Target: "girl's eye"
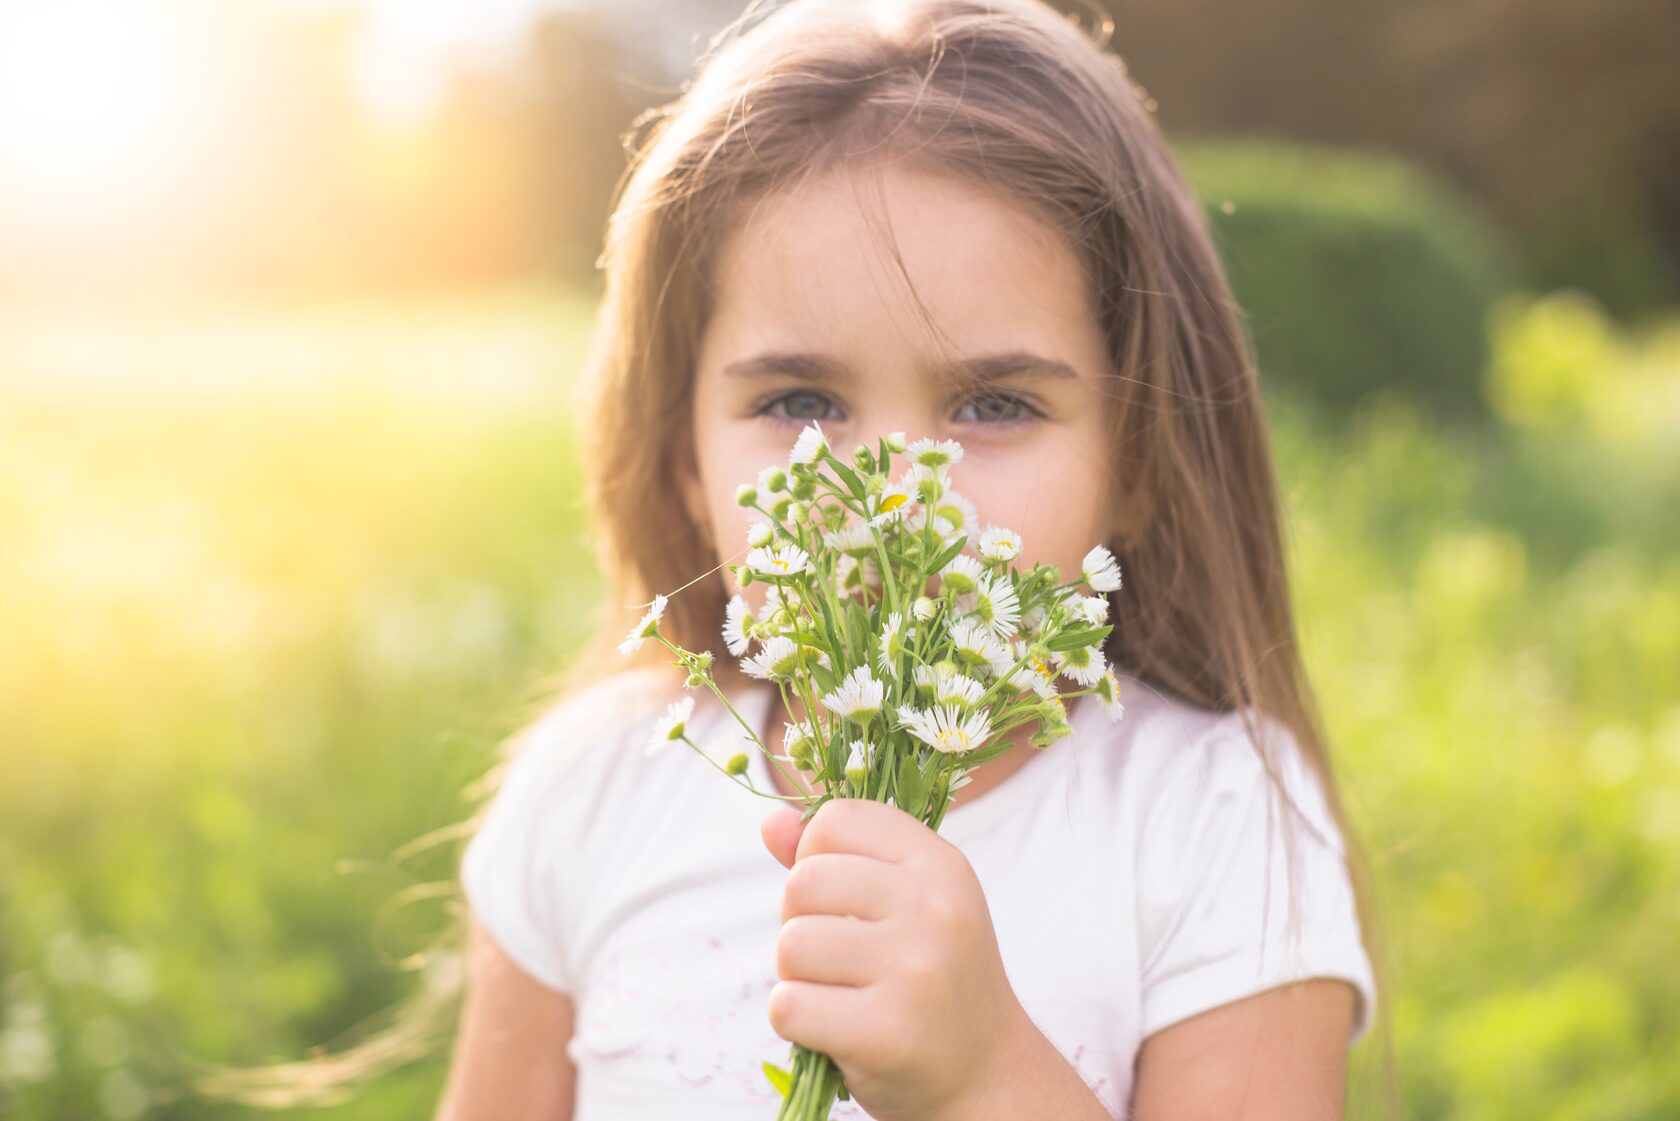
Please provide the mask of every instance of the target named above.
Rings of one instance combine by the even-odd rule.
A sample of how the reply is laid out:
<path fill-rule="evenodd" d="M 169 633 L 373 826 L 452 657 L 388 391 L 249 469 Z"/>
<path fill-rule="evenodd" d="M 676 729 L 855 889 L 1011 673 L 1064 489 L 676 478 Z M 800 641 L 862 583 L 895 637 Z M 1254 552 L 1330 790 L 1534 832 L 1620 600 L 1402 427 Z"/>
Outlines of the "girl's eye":
<path fill-rule="evenodd" d="M 760 415 L 765 415 L 778 419 L 801 422 L 828 420 L 828 412 L 832 405 L 828 398 L 821 394 L 808 391 L 794 391 L 782 395 L 767 403 L 760 411 Z M 785 407 L 784 411 L 777 412 L 778 406 Z"/>
<path fill-rule="evenodd" d="M 1006 394 L 991 394 L 970 399 L 959 411 L 957 419 L 962 420 L 972 419 L 985 423 L 1007 424 L 1024 420 L 1037 414 L 1022 398 Z M 974 416 L 964 416 L 970 405 L 974 406 Z"/>

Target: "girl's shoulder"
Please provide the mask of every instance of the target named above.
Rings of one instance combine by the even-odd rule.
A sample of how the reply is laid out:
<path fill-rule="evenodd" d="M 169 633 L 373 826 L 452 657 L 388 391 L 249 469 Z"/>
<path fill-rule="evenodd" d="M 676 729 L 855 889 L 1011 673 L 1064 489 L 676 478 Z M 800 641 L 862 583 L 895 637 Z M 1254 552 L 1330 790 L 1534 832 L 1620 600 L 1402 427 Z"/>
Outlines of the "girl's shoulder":
<path fill-rule="evenodd" d="M 1210 710 L 1133 678 L 1121 676 L 1125 716 L 1113 726 L 1097 718 L 1103 750 L 1120 760 L 1110 773 L 1121 788 L 1113 793 L 1138 807 L 1145 821 L 1175 808 L 1184 814 L 1222 799 L 1258 799 L 1281 786 L 1284 796 L 1333 847 L 1340 847 L 1340 839 L 1329 825 L 1322 784 L 1296 736 L 1280 721 L 1256 709 Z"/>

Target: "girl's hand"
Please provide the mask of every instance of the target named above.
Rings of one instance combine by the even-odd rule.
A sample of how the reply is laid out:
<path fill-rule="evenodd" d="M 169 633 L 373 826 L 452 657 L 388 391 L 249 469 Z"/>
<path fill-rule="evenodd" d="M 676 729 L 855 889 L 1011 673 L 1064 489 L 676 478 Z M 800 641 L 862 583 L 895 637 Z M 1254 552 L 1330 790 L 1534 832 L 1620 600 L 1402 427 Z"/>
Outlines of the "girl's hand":
<path fill-rule="evenodd" d="M 770 1024 L 781 1037 L 827 1054 L 842 1069 L 850 1094 L 878 1121 L 945 1121 L 986 1115 L 982 1105 L 1042 1038 L 1013 993 L 1004 971 L 984 894 L 973 869 L 960 851 L 923 823 L 895 806 L 869 800 L 844 798 L 827 801 L 803 826 L 794 807 L 779 807 L 764 819 L 761 830 L 767 848 L 791 871 L 785 882 L 776 957 L 778 980 L 767 999 Z"/>

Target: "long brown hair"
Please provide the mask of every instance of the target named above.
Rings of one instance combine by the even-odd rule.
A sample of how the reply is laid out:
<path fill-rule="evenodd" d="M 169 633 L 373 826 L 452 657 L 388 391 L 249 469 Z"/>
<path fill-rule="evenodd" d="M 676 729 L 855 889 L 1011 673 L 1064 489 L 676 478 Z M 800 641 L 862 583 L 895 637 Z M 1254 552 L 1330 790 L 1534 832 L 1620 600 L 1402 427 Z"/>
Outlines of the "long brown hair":
<path fill-rule="evenodd" d="M 607 279 L 579 404 L 579 429 L 589 505 L 612 605 L 565 680 L 570 689 L 627 665 L 613 648 L 636 616 L 624 607 L 673 591 L 662 629 L 677 644 L 728 659 L 719 635 L 727 597 L 717 545 L 681 501 L 696 354 L 709 312 L 714 261 L 745 208 L 771 193 L 831 169 L 897 159 L 998 191 L 1046 221 L 1078 253 L 1110 352 L 1114 530 L 1108 542 L 1126 573 L 1107 653 L 1114 664 L 1149 687 L 1211 712 L 1239 712 L 1272 781 L 1279 782 L 1262 724 L 1282 726 L 1300 746 L 1342 831 L 1365 943 L 1380 985 L 1373 1034 L 1381 1061 L 1369 1088 L 1359 1087 L 1359 1115 L 1397 1114 L 1390 1001 L 1367 854 L 1343 807 L 1294 627 L 1277 482 L 1250 340 L 1201 208 L 1121 59 L 1107 47 L 1114 25 L 1098 11 L 1089 29 L 1036 0 L 917 0 L 869 5 L 849 0 L 797 0 L 771 8 L 756 1 L 717 38 L 696 79 L 673 101 L 641 115 L 624 137 L 632 161 L 619 185 L 599 264 Z M 646 643 L 640 661 L 661 662 L 664 648 Z M 402 1061 L 387 1050 L 368 1052 L 375 1065 Z M 315 1081 L 355 1073 L 354 1061 Z"/>

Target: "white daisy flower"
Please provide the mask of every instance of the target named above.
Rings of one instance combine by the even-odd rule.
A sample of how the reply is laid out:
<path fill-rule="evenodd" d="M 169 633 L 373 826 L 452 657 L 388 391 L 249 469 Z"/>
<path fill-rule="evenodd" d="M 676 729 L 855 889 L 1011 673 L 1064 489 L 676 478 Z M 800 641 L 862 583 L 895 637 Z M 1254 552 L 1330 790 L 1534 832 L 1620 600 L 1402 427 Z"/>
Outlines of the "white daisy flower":
<path fill-rule="evenodd" d="M 900 632 L 904 622 L 903 612 L 893 612 L 887 616 L 879 639 L 878 664 L 883 674 L 890 677 L 896 675 L 898 662 L 905 651 L 907 643 L 915 636 L 915 628 L 907 628 L 901 637 Z"/>
<path fill-rule="evenodd" d="M 919 665 L 915 672 L 915 681 L 918 688 L 930 692 L 934 703 L 939 704 L 970 706 L 977 704 L 984 694 L 985 688 L 980 682 L 942 663 L 934 666 Z"/>
<path fill-rule="evenodd" d="M 1023 544 L 1021 535 L 1007 528 L 993 525 L 985 528 L 980 534 L 977 549 L 981 556 L 989 560 L 1004 562 L 1014 561 L 1021 555 Z"/>
<path fill-rule="evenodd" d="M 790 463 L 808 465 L 819 459 L 829 446 L 826 437 L 817 423 L 813 422 L 805 427 L 797 439 L 790 454 Z"/>
<path fill-rule="evenodd" d="M 781 585 L 770 585 L 766 590 L 763 614 L 763 621 L 773 621 L 785 625 L 791 625 L 800 612 L 804 601 L 795 587 Z"/>
<path fill-rule="evenodd" d="M 978 511 L 973 502 L 965 496 L 954 492 L 948 492 L 932 506 L 936 519 L 935 528 L 948 538 L 962 533 L 973 534 L 979 525 Z"/>
<path fill-rule="evenodd" d="M 990 719 L 984 712 L 966 712 L 954 706 L 936 706 L 927 710 L 907 708 L 900 711 L 900 724 L 914 736 L 941 752 L 963 754 L 976 750 L 984 744 L 991 731 Z"/>
<path fill-rule="evenodd" d="M 816 749 L 818 741 L 813 737 L 805 725 L 784 722 L 784 750 L 791 755 L 799 755 L 804 748 Z"/>
<path fill-rule="evenodd" d="M 999 638 L 1006 639 L 1015 633 L 1020 621 L 1020 612 L 1018 595 L 1012 584 L 1006 577 L 989 574 L 981 579 L 976 590 L 974 610 L 982 622 L 986 623 Z"/>
<path fill-rule="evenodd" d="M 665 715 L 658 720 L 645 750 L 649 756 L 672 741 L 681 739 L 685 733 L 686 722 L 691 718 L 695 705 L 695 699 L 690 696 L 669 704 Z"/>
<path fill-rule="evenodd" d="M 1119 590 L 1121 586 L 1121 573 L 1118 563 L 1110 551 L 1101 544 L 1091 549 L 1083 559 L 1082 566 L 1083 575 L 1086 582 L 1093 590 L 1101 593 Z"/>
<path fill-rule="evenodd" d="M 742 669 L 752 677 L 769 680 L 788 680 L 800 664 L 800 648 L 793 640 L 784 636 L 775 636 L 766 640 L 757 654 L 742 661 Z"/>
<path fill-rule="evenodd" d="M 843 527 L 839 530 L 825 533 L 822 539 L 829 547 L 849 556 L 856 558 L 871 556 L 875 550 L 874 536 L 868 524 L 854 522 Z"/>
<path fill-rule="evenodd" d="M 929 467 L 951 466 L 961 461 L 963 456 L 963 449 L 959 443 L 951 440 L 937 441 L 930 438 L 924 438 L 913 441 L 906 446 L 905 455 L 914 463 Z"/>
<path fill-rule="evenodd" d="M 746 565 L 755 572 L 776 576 L 789 576 L 805 571 L 810 563 L 810 557 L 804 550 L 795 545 L 786 545 L 776 548 L 763 547 L 750 550 L 746 558 Z"/>
<path fill-rule="evenodd" d="M 1120 700 L 1121 686 L 1119 681 L 1112 669 L 1106 669 L 1097 685 L 1097 695 L 1101 701 L 1103 709 L 1111 722 L 1117 722 L 1123 717 L 1124 707 Z"/>
<path fill-rule="evenodd" d="M 985 663 L 995 674 L 1007 673 L 1014 661 L 990 628 L 972 618 L 963 618 L 951 626 L 950 637 L 958 652 L 975 663 Z"/>
<path fill-rule="evenodd" d="M 651 606 L 638 623 L 618 646 L 619 652 L 628 657 L 641 647 L 645 638 L 650 637 L 656 632 L 658 623 L 662 616 L 669 598 L 662 594 L 656 594 Z"/>
<path fill-rule="evenodd" d="M 884 685 L 873 676 L 867 667 L 857 667 L 833 691 L 820 697 L 822 704 L 838 715 L 862 724 L 881 711 L 885 693 Z"/>
<path fill-rule="evenodd" d="M 1095 687 L 1106 667 L 1106 659 L 1100 646 L 1084 646 L 1066 651 L 1053 651 L 1052 658 L 1062 673 L 1086 688 Z"/>
<path fill-rule="evenodd" d="M 1058 672 L 1050 662 L 1029 655 L 1029 645 L 1025 640 L 1019 639 L 1011 644 L 1012 658 L 1011 664 L 1012 670 L 1006 682 L 1023 691 L 1029 690 L 1046 699 L 1056 696 L 1055 681 Z M 1024 664 L 1014 665 L 1024 660 Z"/>
<path fill-rule="evenodd" d="M 1080 616 L 1088 623 L 1094 626 L 1103 624 L 1107 620 L 1109 608 L 1109 602 L 1105 596 L 1078 597 L 1073 605 Z"/>
<path fill-rule="evenodd" d="M 960 595 L 976 592 L 985 571 L 978 560 L 964 554 L 957 554 L 938 572 L 942 582 L 942 590 L 948 588 Z"/>
<path fill-rule="evenodd" d="M 1035 659 L 1016 668 L 1007 680 L 1009 684 L 1020 690 L 1034 692 L 1041 698 L 1047 699 L 1057 695 L 1054 683 L 1056 672 L 1053 667 L 1048 667 L 1048 674 L 1038 669 L 1039 662 Z"/>
<path fill-rule="evenodd" d="M 949 472 L 943 467 L 933 467 L 917 464 L 913 464 L 902 473 L 898 482 L 923 504 L 932 504 L 950 491 Z"/>
<path fill-rule="evenodd" d="M 762 520 L 755 520 L 748 526 L 747 537 L 747 542 L 750 548 L 761 548 L 768 545 L 774 538 L 774 530 L 770 523 Z"/>
<path fill-rule="evenodd" d="M 845 766 L 845 777 L 857 787 L 862 787 L 867 782 L 870 766 L 870 754 L 868 744 L 862 739 L 851 741 L 849 754 Z"/>
<path fill-rule="evenodd" d="M 740 775 L 748 769 L 749 753 L 759 746 L 737 728 L 711 737 L 701 748 L 702 752 L 716 764 L 731 775 Z"/>
<path fill-rule="evenodd" d="M 871 514 L 869 521 L 869 526 L 881 526 L 902 518 L 913 500 L 913 493 L 901 485 L 894 484 L 887 487 L 878 495 L 872 499 L 869 507 Z"/>
<path fill-rule="evenodd" d="M 726 617 L 722 632 L 729 654 L 738 657 L 745 654 L 751 642 L 749 631 L 756 621 L 743 597 L 735 594 L 726 606 Z"/>

